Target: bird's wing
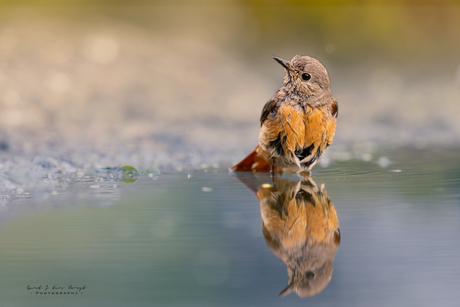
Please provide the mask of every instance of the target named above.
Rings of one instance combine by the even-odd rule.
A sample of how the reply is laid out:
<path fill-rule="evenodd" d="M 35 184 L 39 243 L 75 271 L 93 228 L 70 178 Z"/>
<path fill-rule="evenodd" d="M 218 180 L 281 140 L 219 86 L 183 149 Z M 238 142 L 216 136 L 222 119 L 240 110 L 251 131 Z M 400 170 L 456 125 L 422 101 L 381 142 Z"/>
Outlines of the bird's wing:
<path fill-rule="evenodd" d="M 261 126 L 262 126 L 265 121 L 270 113 L 276 113 L 278 110 L 281 104 L 280 99 L 277 98 L 279 97 L 274 96 L 266 103 L 262 111 L 260 120 Z"/>
<path fill-rule="evenodd" d="M 328 121 L 327 130 L 327 135 L 328 137 L 327 141 L 327 145 L 328 145 L 332 144 L 333 138 L 335 134 L 336 124 L 337 119 L 338 115 L 338 104 L 336 100 L 334 98 L 330 106 L 330 110 L 332 117 L 332 119 Z"/>
<path fill-rule="evenodd" d="M 338 117 L 338 103 L 333 97 L 333 100 L 330 106 L 330 110 L 333 117 L 336 118 Z"/>

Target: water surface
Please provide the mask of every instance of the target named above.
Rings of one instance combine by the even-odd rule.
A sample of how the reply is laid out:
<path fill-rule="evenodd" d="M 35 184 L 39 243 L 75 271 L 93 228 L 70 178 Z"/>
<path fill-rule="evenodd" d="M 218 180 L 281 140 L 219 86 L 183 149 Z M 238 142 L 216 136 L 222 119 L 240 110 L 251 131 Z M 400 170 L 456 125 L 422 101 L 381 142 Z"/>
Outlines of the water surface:
<path fill-rule="evenodd" d="M 323 183 L 337 214 L 342 239 L 335 254 L 332 277 L 325 289 L 313 297 L 301 298 L 294 293 L 279 298 L 277 294 L 289 284 L 286 264 L 268 247 L 262 231 L 261 205 L 254 192 L 224 169 L 212 168 L 177 172 L 154 177 L 142 176 L 135 183 L 109 182 L 76 182 L 50 196 L 10 200 L 4 205 L 0 214 L 0 295 L 4 306 L 171 306 L 329 306 L 457 306 L 460 296 L 460 235 L 460 159 L 456 150 L 400 150 L 386 154 L 386 163 L 353 161 L 334 162 L 327 168 L 316 167 L 312 178 L 319 185 Z M 44 294 L 44 286 L 64 287 L 69 294 Z M 258 175 L 253 181 L 256 191 L 259 184 L 271 181 L 266 175 Z M 67 290 L 71 284 L 73 288 L 86 286 L 81 290 Z M 294 176 L 284 176 L 289 180 L 299 180 Z M 42 285 L 42 289 L 26 289 Z"/>

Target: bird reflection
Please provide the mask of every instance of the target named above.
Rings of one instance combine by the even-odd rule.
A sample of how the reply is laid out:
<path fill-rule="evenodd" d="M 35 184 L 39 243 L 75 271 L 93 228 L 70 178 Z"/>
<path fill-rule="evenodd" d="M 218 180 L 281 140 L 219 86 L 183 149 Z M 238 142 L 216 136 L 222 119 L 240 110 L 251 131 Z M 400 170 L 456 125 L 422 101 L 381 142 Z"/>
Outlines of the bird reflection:
<path fill-rule="evenodd" d="M 318 187 L 311 177 L 307 177 L 302 180 L 294 181 L 276 178 L 272 184 L 265 183 L 260 185 L 256 189 L 258 178 L 238 177 L 241 181 L 254 191 L 260 202 L 261 215 L 263 222 L 263 232 L 267 245 L 277 257 L 286 264 L 289 277 L 288 285 L 280 292 L 281 296 L 294 292 L 300 297 L 304 297 L 316 295 L 324 289 L 331 280 L 333 268 L 333 261 L 336 250 L 340 243 L 341 236 L 336 211 L 323 185 Z"/>

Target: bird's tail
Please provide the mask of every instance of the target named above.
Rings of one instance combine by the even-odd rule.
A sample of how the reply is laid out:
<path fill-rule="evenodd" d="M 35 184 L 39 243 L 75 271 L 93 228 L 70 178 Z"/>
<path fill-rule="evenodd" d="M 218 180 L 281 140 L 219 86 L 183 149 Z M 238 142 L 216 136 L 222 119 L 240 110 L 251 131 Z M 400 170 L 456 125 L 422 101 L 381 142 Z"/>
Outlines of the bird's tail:
<path fill-rule="evenodd" d="M 228 171 L 235 172 L 239 172 L 250 171 L 254 173 L 259 172 L 270 172 L 270 165 L 268 161 L 262 156 L 262 148 L 258 145 L 249 155 L 240 162 L 230 167 Z M 276 165 L 275 170 L 276 172 Z"/>

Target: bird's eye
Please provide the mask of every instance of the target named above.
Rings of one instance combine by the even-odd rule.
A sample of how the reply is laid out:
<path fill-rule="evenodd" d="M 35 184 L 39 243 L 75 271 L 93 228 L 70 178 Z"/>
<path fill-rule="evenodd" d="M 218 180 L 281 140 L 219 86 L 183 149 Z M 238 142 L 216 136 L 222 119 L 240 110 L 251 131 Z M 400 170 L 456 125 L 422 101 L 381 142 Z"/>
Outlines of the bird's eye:
<path fill-rule="evenodd" d="M 313 279 L 315 276 L 315 275 L 312 271 L 308 271 L 308 273 L 307 271 L 305 277 L 309 280 Z"/>
<path fill-rule="evenodd" d="M 301 76 L 303 80 L 307 81 L 311 79 L 311 75 L 307 73 L 303 73 Z"/>

